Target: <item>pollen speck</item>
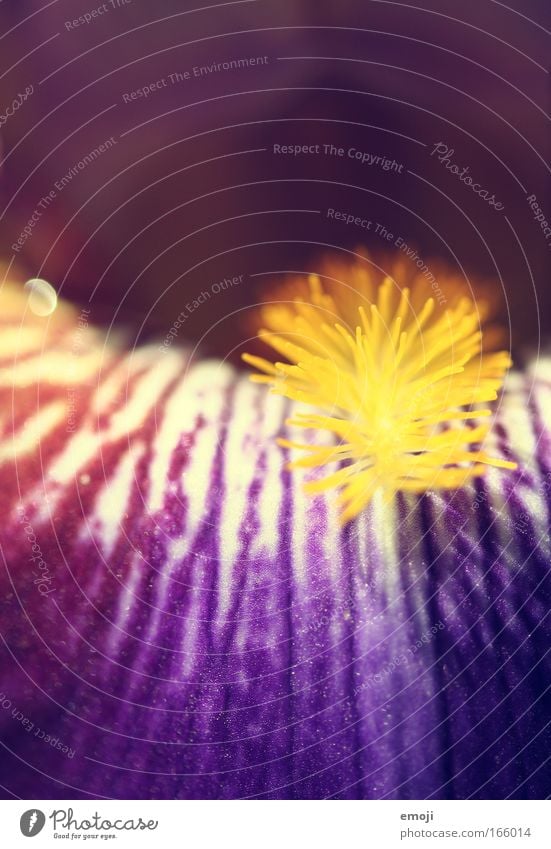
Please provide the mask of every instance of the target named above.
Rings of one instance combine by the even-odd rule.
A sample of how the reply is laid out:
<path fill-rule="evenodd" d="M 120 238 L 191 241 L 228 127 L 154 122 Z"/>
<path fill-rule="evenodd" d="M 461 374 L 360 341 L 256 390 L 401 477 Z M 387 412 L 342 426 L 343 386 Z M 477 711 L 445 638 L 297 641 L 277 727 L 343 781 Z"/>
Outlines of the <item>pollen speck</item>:
<path fill-rule="evenodd" d="M 490 429 L 491 409 L 477 406 L 495 400 L 511 361 L 508 352 L 487 352 L 482 342 L 481 322 L 485 309 L 466 294 L 456 294 L 443 304 L 436 304 L 425 282 L 416 277 L 410 289 L 392 277 L 375 276 L 358 264 L 347 267 L 346 286 L 327 275 L 310 275 L 307 287 L 296 280 L 292 299 L 274 299 L 262 307 L 260 338 L 284 359 L 275 362 L 245 353 L 242 358 L 258 371 L 251 380 L 268 384 L 272 391 L 307 406 L 308 412 L 297 411 L 287 423 L 294 427 L 326 431 L 332 435 L 334 444 L 315 445 L 279 439 L 280 445 L 304 451 L 304 455 L 290 464 L 290 468 L 335 466 L 328 474 L 305 485 L 312 494 L 336 486 L 344 523 L 362 511 L 379 488 L 390 498 L 398 491 L 422 492 L 431 489 L 453 489 L 484 473 L 488 465 L 512 470 L 517 464 L 488 455 L 481 447 Z"/>

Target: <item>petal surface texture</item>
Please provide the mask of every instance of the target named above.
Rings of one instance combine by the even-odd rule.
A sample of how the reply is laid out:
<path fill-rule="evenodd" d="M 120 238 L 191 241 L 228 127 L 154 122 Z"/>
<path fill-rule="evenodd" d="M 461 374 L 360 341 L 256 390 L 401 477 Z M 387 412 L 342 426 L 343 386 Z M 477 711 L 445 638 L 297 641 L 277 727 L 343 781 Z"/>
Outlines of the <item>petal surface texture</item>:
<path fill-rule="evenodd" d="M 155 345 L 129 351 L 101 338 L 82 315 L 58 308 L 52 317 L 24 316 L 20 292 L 2 293 L 0 383 L 1 542 L 0 783 L 7 798 L 519 798 L 548 796 L 549 633 L 551 460 L 551 362 L 544 359 L 522 373 L 512 371 L 497 406 L 492 455 L 519 463 L 517 471 L 494 469 L 457 491 L 398 495 L 388 504 L 376 498 L 343 528 L 333 490 L 306 496 L 303 485 L 319 472 L 315 469 L 286 470 L 294 449 L 277 445 L 277 437 L 297 438 L 285 424 L 295 402 L 267 393 L 239 371 L 215 361 L 190 362 L 182 351 L 160 352 Z"/>

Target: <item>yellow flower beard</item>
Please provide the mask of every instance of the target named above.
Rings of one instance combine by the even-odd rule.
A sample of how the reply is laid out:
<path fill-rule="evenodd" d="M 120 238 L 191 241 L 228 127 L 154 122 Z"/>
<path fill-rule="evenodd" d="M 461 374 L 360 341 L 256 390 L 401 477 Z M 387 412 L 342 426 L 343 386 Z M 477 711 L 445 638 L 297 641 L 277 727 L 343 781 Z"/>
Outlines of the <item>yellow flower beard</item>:
<path fill-rule="evenodd" d="M 485 440 L 489 426 L 490 409 L 464 409 L 495 400 L 511 361 L 508 352 L 482 353 L 481 311 L 470 297 L 461 296 L 437 310 L 434 299 L 426 296 L 426 287 L 402 288 L 390 276 L 376 284 L 363 268 L 352 269 L 353 285 L 326 290 L 318 275 L 310 275 L 305 293 L 291 301 L 268 304 L 261 309 L 264 327 L 258 335 L 288 362 L 274 362 L 245 353 L 244 360 L 259 371 L 251 380 L 268 383 L 274 392 L 314 408 L 312 413 L 297 413 L 287 423 L 292 426 L 330 431 L 336 444 L 328 446 L 307 445 L 282 439 L 279 444 L 304 450 L 305 455 L 291 464 L 291 468 L 339 464 L 337 470 L 306 485 L 311 493 L 338 486 L 343 521 L 348 521 L 364 508 L 379 488 L 390 498 L 399 490 L 421 492 L 431 488 L 454 488 L 483 473 L 488 465 L 514 469 L 516 464 L 489 456 L 480 448 L 473 447 Z"/>

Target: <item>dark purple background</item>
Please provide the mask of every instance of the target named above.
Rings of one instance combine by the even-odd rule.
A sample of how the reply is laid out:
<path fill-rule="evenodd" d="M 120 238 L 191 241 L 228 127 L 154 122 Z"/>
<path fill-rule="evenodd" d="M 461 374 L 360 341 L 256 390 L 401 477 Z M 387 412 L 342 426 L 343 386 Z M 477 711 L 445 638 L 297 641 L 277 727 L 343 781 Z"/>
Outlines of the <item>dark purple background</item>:
<path fill-rule="evenodd" d="M 101 5 L 95 0 L 61 0 L 51 3 L 8 0 L 0 5 L 0 98 L 6 105 L 30 84 L 35 92 L 2 129 L 5 162 L 2 171 L 2 249 L 5 257 L 43 194 L 88 152 L 113 135 L 118 144 L 76 176 L 48 209 L 17 258 L 25 275 L 46 277 L 69 298 L 84 303 L 92 293 L 93 320 L 131 323 L 139 335 L 165 334 L 188 299 L 224 276 L 247 275 L 245 285 L 195 311 L 185 330 L 194 341 L 207 331 L 206 347 L 224 355 L 243 335 L 243 324 L 231 311 L 256 302 L 276 271 L 317 269 L 321 244 L 349 250 L 364 242 L 377 252 L 388 246 L 378 236 L 325 218 L 329 206 L 377 220 L 417 249 L 425 261 L 439 256 L 466 274 L 491 275 L 504 290 L 515 343 L 538 344 L 538 320 L 549 330 L 549 247 L 528 208 L 525 195 L 534 193 L 551 218 L 548 190 L 549 120 L 548 34 L 551 18 L 546 0 L 470 3 L 436 0 L 409 3 L 351 0 L 337 3 L 278 0 L 216 4 L 170 0 L 154 4 L 136 0 L 69 31 L 65 23 Z M 273 156 L 273 143 L 331 143 L 388 156 L 404 164 L 401 175 L 323 155 L 291 159 Z M 194 66 L 267 54 L 268 65 L 218 73 L 162 88 L 145 100 L 124 104 L 123 94 Z M 438 140 L 455 149 L 454 158 L 505 204 L 504 213 L 493 210 L 428 155 Z M 279 210 L 321 210 L 321 214 Z"/>

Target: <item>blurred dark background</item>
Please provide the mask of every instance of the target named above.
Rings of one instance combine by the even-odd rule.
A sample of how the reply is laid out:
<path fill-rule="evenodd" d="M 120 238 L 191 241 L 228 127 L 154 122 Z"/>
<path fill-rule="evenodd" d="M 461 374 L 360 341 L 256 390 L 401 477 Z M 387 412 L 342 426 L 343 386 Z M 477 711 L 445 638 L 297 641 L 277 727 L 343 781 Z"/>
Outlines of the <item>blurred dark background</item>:
<path fill-rule="evenodd" d="M 243 315 L 286 270 L 314 271 L 329 247 L 345 255 L 362 243 L 377 254 L 401 239 L 429 266 L 442 259 L 466 278 L 491 277 L 503 295 L 503 313 L 516 350 L 539 346 L 551 328 L 549 261 L 551 246 L 526 199 L 534 194 L 545 218 L 551 220 L 549 189 L 549 37 L 551 10 L 550 0 L 487 0 L 466 4 L 457 0 L 423 0 L 404 3 L 387 0 L 249 0 L 223 3 L 72 0 L 4 0 L 0 6 L 1 254 L 22 277 L 46 277 L 67 299 L 92 307 L 92 321 L 130 325 L 137 338 L 164 337 L 182 309 L 187 315 L 177 341 L 198 340 L 211 353 L 226 355 L 243 338 Z M 447 163 L 463 168 L 504 207 L 497 210 L 430 154 L 438 142 L 453 151 Z M 391 171 L 348 157 L 349 148 L 397 163 Z M 330 208 L 373 222 L 370 230 L 327 217 Z M 296 155 L 274 154 L 274 145 L 311 145 L 314 152 Z M 241 283 L 213 293 L 212 284 L 241 275 Z M 345 149 L 343 155 L 325 155 L 323 144 Z M 206 302 L 193 308 L 192 300 L 207 289 Z M 20 237 L 34 215 L 31 234 Z"/>

